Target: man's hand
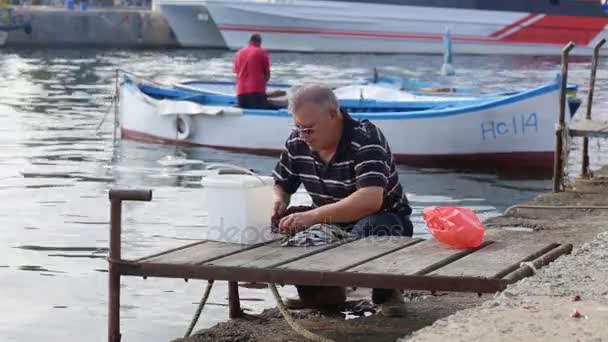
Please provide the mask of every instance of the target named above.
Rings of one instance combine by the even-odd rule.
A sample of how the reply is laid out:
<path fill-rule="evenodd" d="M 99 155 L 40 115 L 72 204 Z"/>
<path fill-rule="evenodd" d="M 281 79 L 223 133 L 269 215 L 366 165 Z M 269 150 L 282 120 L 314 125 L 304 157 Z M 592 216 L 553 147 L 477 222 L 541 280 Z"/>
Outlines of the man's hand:
<path fill-rule="evenodd" d="M 282 218 L 279 223 L 279 229 L 281 233 L 296 233 L 300 231 L 304 230 L 317 223 L 316 220 L 316 215 L 314 214 L 314 210 L 309 211 L 291 214 Z"/>
<path fill-rule="evenodd" d="M 276 199 L 274 203 L 273 210 L 273 214 L 272 216 L 273 220 L 277 219 L 282 216 L 285 212 L 288 206 L 288 202 L 283 199 Z"/>
<path fill-rule="evenodd" d="M 273 227 L 278 227 L 280 218 L 283 216 L 289 204 L 291 196 L 283 191 L 281 187 L 276 184 L 273 189 L 274 193 L 274 200 L 273 211 L 271 219 L 271 223 Z"/>

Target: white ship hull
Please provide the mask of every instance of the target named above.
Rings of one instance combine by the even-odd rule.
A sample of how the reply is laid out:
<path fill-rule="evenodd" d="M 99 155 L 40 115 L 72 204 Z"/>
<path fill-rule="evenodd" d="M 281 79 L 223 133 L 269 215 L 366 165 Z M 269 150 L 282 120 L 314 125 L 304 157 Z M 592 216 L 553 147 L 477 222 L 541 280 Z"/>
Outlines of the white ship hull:
<path fill-rule="evenodd" d="M 175 35 L 178 42 L 182 47 L 203 48 L 225 48 L 226 45 L 221 34 L 212 18 L 208 13 L 205 2 L 201 1 L 186 2 L 182 1 L 160 1 L 159 8 Z"/>
<path fill-rule="evenodd" d="M 577 43 L 577 47 L 571 53 L 575 55 L 589 55 L 595 43 L 608 35 L 606 28 L 608 18 L 553 15 L 523 12 L 448 8 L 353 2 L 297 0 L 276 1 L 266 0 L 161 0 L 161 6 L 183 47 L 204 47 L 217 46 L 217 32 L 221 33 L 222 40 L 226 47 L 235 50 L 246 44 L 251 34 L 255 32 L 263 34 L 263 47 L 275 51 L 286 51 L 344 53 L 441 53 L 443 49 L 442 39 L 446 28 L 452 32 L 453 51 L 458 54 L 506 54 L 555 55 L 560 53 L 562 47 L 571 40 Z M 196 14 L 204 8 L 210 16 L 203 26 Z"/>

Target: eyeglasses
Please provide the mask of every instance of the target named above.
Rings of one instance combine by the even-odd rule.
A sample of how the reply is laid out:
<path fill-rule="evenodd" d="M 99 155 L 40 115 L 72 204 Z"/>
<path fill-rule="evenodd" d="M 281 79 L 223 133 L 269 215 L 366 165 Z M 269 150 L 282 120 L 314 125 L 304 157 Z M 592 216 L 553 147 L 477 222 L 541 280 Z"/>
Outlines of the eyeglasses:
<path fill-rule="evenodd" d="M 301 135 L 312 135 L 315 131 L 315 129 L 313 128 L 300 128 L 296 126 L 297 127 L 293 127 L 291 131 L 296 132 Z"/>

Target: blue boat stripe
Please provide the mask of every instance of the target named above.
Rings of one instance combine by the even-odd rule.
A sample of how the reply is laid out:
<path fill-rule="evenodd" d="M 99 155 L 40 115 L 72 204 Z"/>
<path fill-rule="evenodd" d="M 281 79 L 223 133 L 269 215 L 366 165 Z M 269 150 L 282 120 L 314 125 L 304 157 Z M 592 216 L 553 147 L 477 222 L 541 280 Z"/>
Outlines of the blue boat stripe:
<path fill-rule="evenodd" d="M 351 113 L 352 117 L 358 119 L 381 120 L 393 120 L 398 119 L 403 120 L 412 119 L 429 118 L 446 117 L 474 112 L 506 105 L 522 101 L 531 98 L 553 92 L 558 91 L 560 87 L 559 83 L 552 83 L 547 85 L 542 86 L 502 99 L 493 100 L 489 101 L 456 108 L 437 109 L 433 109 L 411 112 L 382 112 L 367 114 Z M 243 110 L 243 115 L 260 116 L 269 116 L 288 117 L 291 115 L 285 110 L 260 110 L 247 109 Z"/>
<path fill-rule="evenodd" d="M 436 108 L 443 104 L 433 101 L 416 101 L 409 107 L 414 108 L 428 107 L 431 109 L 408 111 L 395 111 L 364 113 L 351 112 L 351 116 L 357 119 L 382 120 L 399 120 L 446 117 L 464 114 L 511 104 L 559 90 L 560 86 L 560 76 L 559 73 L 552 83 L 544 85 L 503 98 L 483 98 L 487 101 L 452 101 L 446 104 L 452 108 Z M 149 91 L 153 95 L 178 99 L 188 99 L 188 96 L 205 98 L 211 104 L 219 104 L 234 101 L 234 96 L 211 96 L 173 89 L 160 88 L 150 85 L 142 84 L 137 86 L 145 92 Z M 242 109 L 243 115 L 258 116 L 283 117 L 287 118 L 291 116 L 286 109 L 275 110 L 253 109 Z M 366 100 L 360 103 L 356 100 L 341 100 L 341 104 L 359 103 L 360 106 L 377 109 L 398 105 L 399 101 L 384 101 Z M 126 82 L 138 87 L 131 82 Z M 405 106 L 402 101 L 400 106 Z"/>

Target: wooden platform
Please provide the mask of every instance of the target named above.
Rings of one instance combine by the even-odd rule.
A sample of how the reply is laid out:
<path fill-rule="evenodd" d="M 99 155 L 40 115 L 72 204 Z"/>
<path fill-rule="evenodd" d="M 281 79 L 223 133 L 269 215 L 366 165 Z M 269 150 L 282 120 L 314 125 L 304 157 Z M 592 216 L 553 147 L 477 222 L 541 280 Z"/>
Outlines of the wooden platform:
<path fill-rule="evenodd" d="M 254 245 L 241 245 L 205 240 L 135 260 L 122 260 L 120 256 L 120 221 L 122 200 L 151 200 L 151 192 L 123 191 L 112 190 L 110 194 L 112 206 L 110 253 L 110 336 L 118 336 L 119 278 L 123 275 L 134 276 L 218 280 L 228 281 L 232 283 L 231 291 L 236 291 L 238 281 L 262 283 L 408 289 L 461 292 L 490 293 L 502 290 L 508 285 L 534 273 L 533 268 L 521 262 L 530 263 L 537 269 L 571 250 L 573 245 L 562 245 L 533 239 L 513 245 L 505 241 L 486 241 L 478 248 L 462 250 L 453 248 L 433 240 L 425 240 L 406 237 L 371 237 L 352 239 L 318 247 L 280 247 L 280 240 Z M 232 302 L 231 307 L 238 307 L 238 293 L 231 292 L 237 303 Z"/>
<path fill-rule="evenodd" d="M 586 120 L 582 120 L 580 121 L 571 123 L 568 128 L 568 132 L 570 136 L 575 137 L 587 137 L 604 138 L 608 138 L 608 121 Z"/>
<path fill-rule="evenodd" d="M 534 261 L 552 252 L 560 254 L 568 252 L 570 246 L 531 240 L 519 245 L 511 245 L 503 241 L 485 241 L 480 248 L 462 250 L 453 248 L 433 240 L 425 240 L 406 237 L 367 237 L 348 240 L 328 245 L 313 247 L 280 247 L 280 241 L 254 245 L 242 245 L 213 241 L 202 241 L 158 254 L 135 260 L 124 260 L 113 263 L 119 267 L 121 275 L 179 278 L 307 285 L 379 287 L 427 290 L 490 293 L 502 290 L 510 283 L 519 280 L 508 277 L 520 268 L 522 262 Z"/>

